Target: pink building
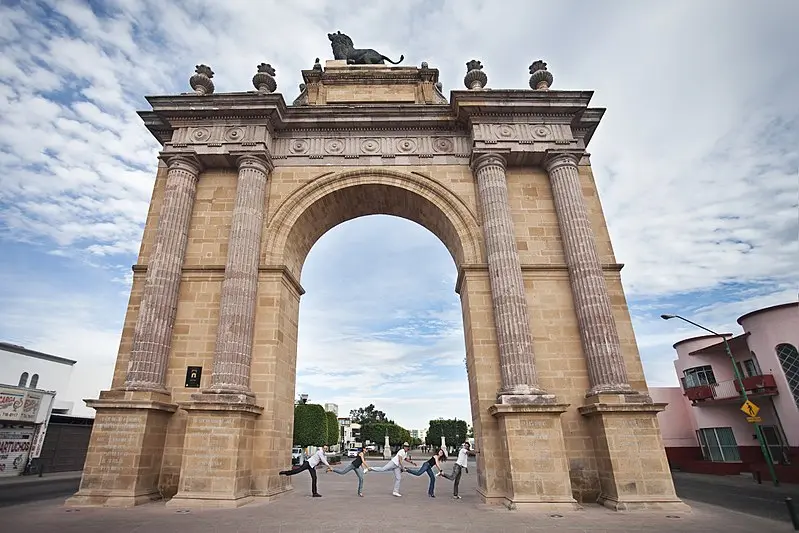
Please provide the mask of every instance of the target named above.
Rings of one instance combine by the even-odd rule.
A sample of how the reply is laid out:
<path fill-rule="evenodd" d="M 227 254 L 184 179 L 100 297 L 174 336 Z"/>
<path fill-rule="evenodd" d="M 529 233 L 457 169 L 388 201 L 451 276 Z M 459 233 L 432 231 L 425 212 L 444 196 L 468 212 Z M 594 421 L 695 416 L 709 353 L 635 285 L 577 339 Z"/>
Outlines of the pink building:
<path fill-rule="evenodd" d="M 743 402 L 731 361 L 720 338 L 711 334 L 681 340 L 674 345 L 678 357 L 674 362 L 681 387 L 649 388 L 654 401 L 668 404 L 666 410 L 658 415 L 667 455 L 672 467 L 688 471 L 725 474 L 759 471 L 766 480 L 765 460 L 757 439 L 755 426 L 740 409 Z M 799 303 L 794 302 L 761 309 L 745 314 L 737 320 L 745 332 L 738 335 L 724 334 L 749 398 L 759 409 L 760 425 L 780 480 L 799 482 L 799 332 Z"/>

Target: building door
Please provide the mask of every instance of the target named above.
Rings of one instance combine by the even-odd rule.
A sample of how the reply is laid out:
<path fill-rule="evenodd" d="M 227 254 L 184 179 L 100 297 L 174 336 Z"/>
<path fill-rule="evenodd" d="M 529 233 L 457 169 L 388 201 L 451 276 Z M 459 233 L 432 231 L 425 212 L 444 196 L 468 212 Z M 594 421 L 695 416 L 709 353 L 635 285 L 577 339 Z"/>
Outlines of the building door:
<path fill-rule="evenodd" d="M 785 454 L 785 447 L 779 431 L 776 426 L 761 426 L 761 430 L 765 441 L 774 463 L 781 464 L 785 464 L 787 458 Z"/>

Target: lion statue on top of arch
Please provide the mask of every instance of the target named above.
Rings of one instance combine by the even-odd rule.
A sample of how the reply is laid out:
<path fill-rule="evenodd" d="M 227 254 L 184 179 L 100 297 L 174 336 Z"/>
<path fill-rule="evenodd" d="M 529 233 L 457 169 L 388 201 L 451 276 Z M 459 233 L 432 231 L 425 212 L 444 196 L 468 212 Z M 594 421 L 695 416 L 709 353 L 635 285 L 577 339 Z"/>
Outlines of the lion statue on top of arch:
<path fill-rule="evenodd" d="M 395 62 L 387 57 L 372 49 L 356 49 L 350 37 L 338 31 L 337 33 L 328 33 L 335 60 L 345 60 L 349 64 L 385 64 L 385 60 L 393 64 L 398 64 L 403 61 L 404 55 L 400 56 L 399 61 Z"/>

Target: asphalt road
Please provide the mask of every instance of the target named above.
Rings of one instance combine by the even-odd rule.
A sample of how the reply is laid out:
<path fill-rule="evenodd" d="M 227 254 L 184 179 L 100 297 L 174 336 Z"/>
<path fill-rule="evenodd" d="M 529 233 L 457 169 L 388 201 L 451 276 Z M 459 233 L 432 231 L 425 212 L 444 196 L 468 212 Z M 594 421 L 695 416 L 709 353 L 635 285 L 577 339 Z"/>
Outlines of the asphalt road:
<path fill-rule="evenodd" d="M 46 477 L 23 483 L 4 484 L 0 483 L 0 507 L 4 507 L 38 501 L 42 501 L 56 499 L 64 499 L 72 495 L 77 491 L 80 481 L 79 477 L 60 479 L 48 479 Z"/>
<path fill-rule="evenodd" d="M 734 511 L 790 523 L 790 518 L 785 501 L 785 497 L 791 497 L 799 512 L 799 485 L 791 484 L 783 484 L 779 487 L 775 487 L 765 478 L 760 486 L 748 476 L 720 476 L 675 472 L 673 476 L 676 492 L 680 498 L 706 503 Z"/>

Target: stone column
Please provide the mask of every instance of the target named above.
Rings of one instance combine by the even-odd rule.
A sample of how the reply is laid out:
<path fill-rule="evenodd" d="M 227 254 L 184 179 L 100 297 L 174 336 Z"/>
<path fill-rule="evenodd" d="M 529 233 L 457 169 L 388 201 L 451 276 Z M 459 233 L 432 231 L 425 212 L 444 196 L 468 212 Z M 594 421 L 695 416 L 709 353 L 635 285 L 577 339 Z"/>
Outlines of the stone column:
<path fill-rule="evenodd" d="M 472 167 L 476 177 L 479 200 L 481 208 L 491 288 L 493 310 L 495 318 L 500 361 L 502 388 L 499 393 L 499 403 L 513 402 L 510 397 L 546 394 L 538 385 L 535 369 L 533 349 L 528 309 L 509 202 L 505 171 L 506 163 L 503 155 L 492 153 L 479 154 L 473 159 Z"/>
<path fill-rule="evenodd" d="M 271 160 L 264 154 L 247 154 L 237 158 L 237 164 L 239 169 L 236 198 L 232 218 L 224 280 L 221 291 L 220 314 L 210 388 L 206 392 L 215 393 L 252 395 L 249 384 L 256 303 L 261 236 L 263 224 L 265 197 L 268 175 L 272 168 Z"/>
<path fill-rule="evenodd" d="M 608 393 L 632 393 L 621 352 L 619 339 L 606 285 L 583 195 L 577 165 L 582 154 L 572 153 L 555 153 L 549 155 L 545 163 L 550 178 L 556 212 L 565 254 L 577 317 L 591 385 L 589 395 Z"/>
<path fill-rule="evenodd" d="M 160 211 L 154 244 L 147 268 L 144 291 L 134 332 L 132 351 L 124 386 L 124 390 L 139 390 L 166 393 L 165 381 L 184 258 L 187 242 L 191 217 L 201 165 L 194 155 L 180 155 L 162 156 L 168 166 L 168 171 L 164 197 Z"/>

